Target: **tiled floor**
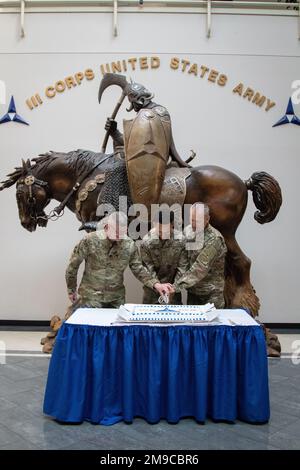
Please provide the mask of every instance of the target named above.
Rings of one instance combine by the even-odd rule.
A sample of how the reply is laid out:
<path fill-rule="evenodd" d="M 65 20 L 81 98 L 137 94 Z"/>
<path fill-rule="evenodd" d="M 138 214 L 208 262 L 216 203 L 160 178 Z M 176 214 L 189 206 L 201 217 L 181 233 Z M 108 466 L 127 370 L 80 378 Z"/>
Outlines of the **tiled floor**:
<path fill-rule="evenodd" d="M 4 356 L 0 356 L 0 449 L 164 449 L 300 449 L 300 365 L 294 364 L 288 354 L 292 349 L 292 341 L 300 339 L 300 335 L 285 335 L 280 337 L 284 350 L 283 359 L 269 359 L 269 370 L 271 409 L 271 421 L 264 425 L 251 425 L 240 422 L 233 424 L 214 423 L 208 420 L 205 425 L 200 425 L 191 419 L 184 419 L 174 426 L 163 421 L 155 425 L 150 425 L 141 419 L 136 419 L 133 424 L 127 425 L 122 422 L 110 427 L 99 426 L 86 423 L 79 425 L 61 425 L 42 414 L 42 406 L 45 382 L 49 363 L 49 356 L 39 354 L 40 349 L 39 342 L 42 332 L 0 332 L 0 355 L 4 340 L 8 355 L 5 364 L 1 364 Z M 24 348 L 30 346 L 30 351 L 17 350 L 15 341 Z"/>

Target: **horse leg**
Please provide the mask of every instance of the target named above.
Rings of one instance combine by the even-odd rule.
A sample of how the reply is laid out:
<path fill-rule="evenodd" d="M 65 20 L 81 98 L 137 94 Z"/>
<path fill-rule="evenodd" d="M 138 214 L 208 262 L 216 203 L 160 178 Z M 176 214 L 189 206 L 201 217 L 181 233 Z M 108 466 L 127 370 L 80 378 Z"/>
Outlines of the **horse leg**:
<path fill-rule="evenodd" d="M 243 252 L 235 239 L 234 235 L 225 237 L 228 252 L 227 253 L 225 268 L 225 287 L 224 294 L 226 306 L 231 308 L 238 307 L 243 307 L 248 309 L 253 317 L 257 316 L 260 306 L 259 298 L 257 296 L 250 280 L 250 273 L 251 261 Z"/>
<path fill-rule="evenodd" d="M 225 268 L 225 285 L 224 294 L 226 306 L 231 308 L 238 307 L 243 307 L 248 309 L 251 313 L 253 317 L 257 316 L 260 306 L 260 302 L 251 283 L 250 276 L 251 261 L 242 251 L 233 234 L 229 237 L 224 236 L 228 249 Z M 262 324 L 264 331 L 267 346 L 268 356 L 271 357 L 280 357 L 281 347 L 278 337 Z"/>

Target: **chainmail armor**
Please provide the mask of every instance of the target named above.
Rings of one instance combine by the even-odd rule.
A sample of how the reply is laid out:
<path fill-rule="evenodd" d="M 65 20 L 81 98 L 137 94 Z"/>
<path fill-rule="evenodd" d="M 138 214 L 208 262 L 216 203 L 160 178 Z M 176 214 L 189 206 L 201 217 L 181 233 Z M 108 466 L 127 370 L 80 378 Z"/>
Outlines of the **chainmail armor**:
<path fill-rule="evenodd" d="M 124 160 L 118 160 L 113 162 L 111 166 L 106 170 L 105 175 L 105 181 L 103 185 L 102 189 L 98 197 L 97 206 L 101 204 L 109 204 L 113 205 L 116 211 L 123 210 L 125 209 L 119 206 L 119 196 L 127 196 L 127 211 L 132 204 L 131 200 L 129 187 L 128 182 L 126 164 Z"/>

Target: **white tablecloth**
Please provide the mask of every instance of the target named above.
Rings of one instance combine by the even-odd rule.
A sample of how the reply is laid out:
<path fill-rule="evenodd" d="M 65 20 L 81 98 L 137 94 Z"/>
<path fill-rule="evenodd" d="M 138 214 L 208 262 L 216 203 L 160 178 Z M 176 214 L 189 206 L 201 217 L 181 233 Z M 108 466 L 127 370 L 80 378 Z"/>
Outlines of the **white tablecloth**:
<path fill-rule="evenodd" d="M 133 323 L 122 323 L 118 322 L 118 309 L 87 308 L 78 308 L 66 322 L 67 324 L 90 325 L 98 326 L 129 325 Z M 236 325 L 251 326 L 257 326 L 257 322 L 244 310 L 240 309 L 218 309 L 218 319 L 208 323 L 203 321 L 203 325 L 216 325 L 220 324 L 232 326 Z M 149 327 L 154 326 L 159 326 L 163 327 L 172 325 L 177 326 L 185 323 L 153 323 L 149 324 L 139 322 L 138 324 L 148 325 Z M 199 323 L 187 323 L 196 326 L 203 326 Z"/>

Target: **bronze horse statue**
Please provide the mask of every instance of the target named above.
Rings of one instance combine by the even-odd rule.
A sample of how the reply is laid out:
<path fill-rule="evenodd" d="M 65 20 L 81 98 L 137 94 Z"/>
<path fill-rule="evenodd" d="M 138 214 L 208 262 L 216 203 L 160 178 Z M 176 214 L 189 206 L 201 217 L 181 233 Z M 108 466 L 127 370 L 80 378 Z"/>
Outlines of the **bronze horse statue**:
<path fill-rule="evenodd" d="M 280 186 L 274 178 L 265 172 L 256 172 L 245 182 L 232 172 L 217 166 L 206 165 L 190 168 L 191 175 L 186 179 L 186 195 L 184 203 L 189 204 L 199 201 L 207 203 L 210 208 L 212 225 L 218 229 L 224 236 L 228 250 L 226 265 L 225 299 L 227 307 L 247 307 L 255 317 L 260 305 L 250 280 L 250 271 L 251 261 L 243 252 L 236 240 L 235 234 L 245 212 L 248 198 L 248 190 L 252 191 L 254 202 L 258 210 L 253 217 L 260 225 L 274 220 L 280 208 L 282 201 Z M 33 159 L 33 164 L 28 160 L 14 170 L 0 186 L 0 191 L 16 184 L 16 195 L 20 221 L 23 227 L 31 232 L 36 230 L 37 226 L 45 227 L 49 219 L 62 215 L 55 212 L 47 216 L 44 210 L 52 199 L 62 202 L 73 212 L 82 223 L 96 220 L 97 203 L 103 184 L 102 176 L 112 171 L 113 165 L 117 159 L 114 154 L 109 155 L 88 151 L 78 150 L 66 153 L 50 152 Z M 96 178 L 98 182 L 80 203 L 80 211 L 78 211 L 78 189 Z"/>

